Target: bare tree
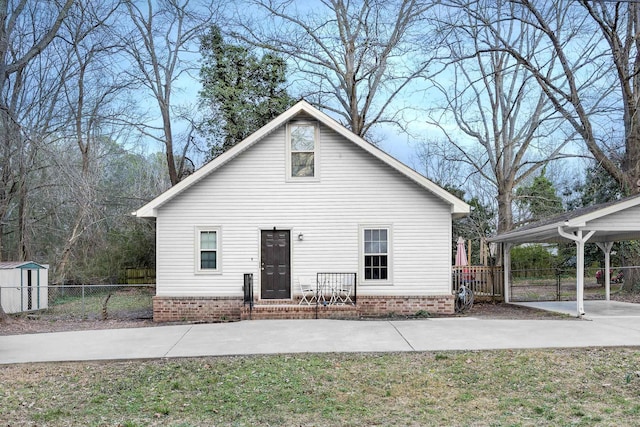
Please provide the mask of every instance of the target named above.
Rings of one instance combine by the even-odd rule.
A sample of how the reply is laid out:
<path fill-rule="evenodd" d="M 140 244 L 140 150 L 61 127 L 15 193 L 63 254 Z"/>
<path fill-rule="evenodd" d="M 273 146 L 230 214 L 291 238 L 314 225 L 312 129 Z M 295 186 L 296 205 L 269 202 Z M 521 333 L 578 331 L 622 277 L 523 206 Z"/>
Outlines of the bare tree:
<path fill-rule="evenodd" d="M 118 114 L 125 106 L 117 97 L 129 88 L 110 63 L 120 48 L 112 41 L 110 28 L 115 25 L 114 18 L 119 2 L 97 2 L 78 0 L 60 31 L 60 63 L 65 65 L 65 73 L 61 76 L 62 102 L 61 109 L 68 120 L 64 128 L 64 136 L 76 144 L 80 160 L 79 167 L 71 163 L 59 168 L 61 175 L 66 175 L 65 181 L 71 190 L 69 194 L 75 210 L 74 218 L 66 224 L 67 233 L 57 255 L 53 278 L 55 283 L 64 283 L 69 264 L 69 260 L 81 236 L 90 230 L 94 231 L 94 246 L 98 243 L 96 225 L 104 220 L 105 215 L 98 193 L 100 179 L 97 155 L 93 150 L 99 149 L 101 143 L 114 137 L 112 127 Z"/>
<path fill-rule="evenodd" d="M 534 74 L 504 51 L 492 49 L 501 41 L 508 41 L 513 48 L 525 55 L 540 44 L 545 34 L 533 28 L 523 27 L 513 18 L 514 3 L 479 0 L 474 2 L 450 2 L 448 19 L 443 21 L 441 31 L 447 34 L 451 63 L 448 69 L 441 77 L 441 82 L 435 85 L 444 104 L 430 116 L 429 122 L 442 130 L 450 144 L 459 152 L 454 161 L 460 162 L 494 188 L 497 195 L 498 216 L 497 231 L 504 232 L 513 228 L 512 202 L 515 189 L 543 165 L 563 156 L 562 151 L 570 139 L 560 131 L 562 122 L 553 105 L 537 84 Z M 546 77 L 553 74 L 556 57 L 551 53 L 547 58 Z"/>
<path fill-rule="evenodd" d="M 539 86 L 551 101 L 556 109 L 581 137 L 592 156 L 620 185 L 628 193 L 640 193 L 640 111 L 637 100 L 640 95 L 640 5 L 634 1 L 620 2 L 598 1 L 561 1 L 550 3 L 519 0 L 515 2 L 519 9 L 513 17 L 524 28 L 535 28 L 543 34 L 544 38 L 535 52 L 522 53 L 513 44 L 496 34 L 501 43 L 494 48 L 504 50 L 534 75 Z M 549 55 L 555 56 L 559 65 L 554 73 L 548 73 L 546 64 Z M 619 123 L 622 132 L 616 131 L 615 123 Z"/>
<path fill-rule="evenodd" d="M 63 3 L 53 2 L 41 2 L 25 0 L 0 0 L 0 125 L 3 142 L 0 157 L 0 239 L 4 232 L 4 221 L 9 211 L 9 207 L 16 195 L 25 191 L 20 189 L 24 183 L 25 161 L 23 156 L 27 150 L 27 137 L 18 119 L 17 108 L 24 78 L 23 74 L 28 65 L 37 58 L 52 41 L 56 35 L 74 0 L 67 0 Z M 0 318 L 5 316 L 0 304 Z M 0 241 L 0 256 L 2 256 L 2 241 Z"/>
<path fill-rule="evenodd" d="M 300 91 L 302 96 L 319 107 L 338 115 L 353 132 L 360 136 L 368 135 L 375 124 L 386 123 L 403 126 L 402 112 L 405 105 L 401 96 L 407 94 L 412 83 L 427 77 L 431 61 L 437 50 L 436 45 L 430 38 L 428 13 L 437 2 L 409 0 L 363 0 L 359 1 L 325 0 L 316 3 L 317 7 L 299 6 L 292 1 L 255 0 L 241 3 L 233 36 L 257 47 L 273 51 L 291 61 L 296 67 L 294 79 L 302 80 Z M 258 9 L 257 15 L 252 16 L 245 11 Z"/>
<path fill-rule="evenodd" d="M 189 140 L 185 138 L 182 147 L 176 142 L 174 124 L 174 85 L 183 75 L 196 68 L 193 62 L 194 54 L 199 49 L 199 39 L 217 16 L 217 2 L 212 1 L 168 0 L 125 0 L 127 12 L 126 17 L 130 22 L 131 29 L 122 36 L 123 45 L 132 61 L 132 68 L 126 72 L 152 95 L 157 105 L 161 118 L 161 126 L 154 126 L 148 123 L 141 123 L 137 125 L 144 134 L 164 144 L 170 182 L 173 186 L 181 180 L 188 165 L 185 161 Z"/>

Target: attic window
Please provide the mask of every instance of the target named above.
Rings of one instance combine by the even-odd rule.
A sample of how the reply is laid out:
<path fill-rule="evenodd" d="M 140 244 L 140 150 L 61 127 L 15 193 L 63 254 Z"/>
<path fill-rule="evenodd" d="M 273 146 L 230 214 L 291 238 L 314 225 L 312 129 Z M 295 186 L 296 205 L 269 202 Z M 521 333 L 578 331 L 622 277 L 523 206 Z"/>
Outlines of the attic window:
<path fill-rule="evenodd" d="M 292 178 L 312 178 L 316 176 L 316 164 L 315 164 L 317 144 L 317 126 L 307 123 L 295 123 L 290 125 L 289 129 L 290 151 L 290 170 Z"/>

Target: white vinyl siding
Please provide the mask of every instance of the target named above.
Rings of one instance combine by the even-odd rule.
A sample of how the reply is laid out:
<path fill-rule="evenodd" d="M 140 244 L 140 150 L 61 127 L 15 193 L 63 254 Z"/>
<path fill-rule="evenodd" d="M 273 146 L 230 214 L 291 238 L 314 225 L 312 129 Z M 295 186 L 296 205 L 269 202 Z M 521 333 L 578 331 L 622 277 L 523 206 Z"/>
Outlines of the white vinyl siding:
<path fill-rule="evenodd" d="M 588 222 L 588 230 L 606 230 L 613 231 L 620 230 L 618 231 L 633 230 L 636 226 L 638 217 L 640 217 L 640 206 L 635 206 L 637 207 L 630 208 L 623 211 L 614 213 Z"/>
<path fill-rule="evenodd" d="M 320 139 L 316 148 L 316 179 L 319 163 L 322 169 L 322 180 L 296 180 L 294 186 L 287 172 L 287 126 L 278 128 L 253 146 L 158 209 L 157 224 L 157 293 L 161 296 L 241 296 L 243 274 L 253 272 L 257 295 L 260 288 L 260 229 L 291 229 L 291 235 L 305 234 L 303 240 L 291 239 L 291 267 L 292 289 L 296 294 L 295 279 L 314 282 L 318 272 L 358 272 L 358 295 L 449 295 L 451 278 L 451 206 L 405 176 L 321 124 L 318 132 Z M 392 230 L 391 275 L 385 283 L 365 284 L 361 270 L 361 225 L 385 225 Z M 194 256 L 194 224 L 220 224 L 224 233 L 219 240 L 224 260 L 224 272 L 216 276 L 193 274 Z"/>

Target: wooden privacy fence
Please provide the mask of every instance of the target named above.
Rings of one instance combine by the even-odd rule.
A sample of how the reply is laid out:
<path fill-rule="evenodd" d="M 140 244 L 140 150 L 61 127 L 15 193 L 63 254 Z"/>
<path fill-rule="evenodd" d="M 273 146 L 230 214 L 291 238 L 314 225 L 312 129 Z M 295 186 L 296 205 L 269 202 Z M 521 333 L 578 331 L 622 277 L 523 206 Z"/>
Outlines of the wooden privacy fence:
<path fill-rule="evenodd" d="M 126 269 L 126 284 L 155 284 L 156 276 L 155 269 Z"/>
<path fill-rule="evenodd" d="M 504 295 L 503 266 L 452 266 L 452 277 L 453 281 L 452 285 L 453 291 L 457 291 L 462 283 L 472 289 L 476 300 L 485 300 L 500 301 L 504 300 Z"/>

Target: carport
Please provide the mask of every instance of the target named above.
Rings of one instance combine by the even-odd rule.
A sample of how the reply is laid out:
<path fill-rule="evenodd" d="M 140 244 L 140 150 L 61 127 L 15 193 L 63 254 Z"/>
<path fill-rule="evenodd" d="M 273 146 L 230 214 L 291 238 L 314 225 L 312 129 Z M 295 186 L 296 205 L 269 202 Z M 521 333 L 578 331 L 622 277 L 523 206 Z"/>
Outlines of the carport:
<path fill-rule="evenodd" d="M 631 240 L 640 240 L 640 194 L 617 201 L 578 209 L 555 216 L 490 238 L 489 242 L 502 243 L 504 274 L 504 294 L 505 302 L 510 302 L 511 249 L 514 245 L 528 243 L 555 243 L 573 241 L 576 245 L 577 250 L 576 263 L 577 269 L 576 276 L 576 313 L 578 317 L 584 316 L 584 245 L 588 242 L 593 242 L 604 252 L 604 271 L 608 272 L 610 268 L 610 254 L 613 243 Z M 604 274 L 605 280 L 605 300 L 610 301 L 610 279 L 609 274 Z"/>

